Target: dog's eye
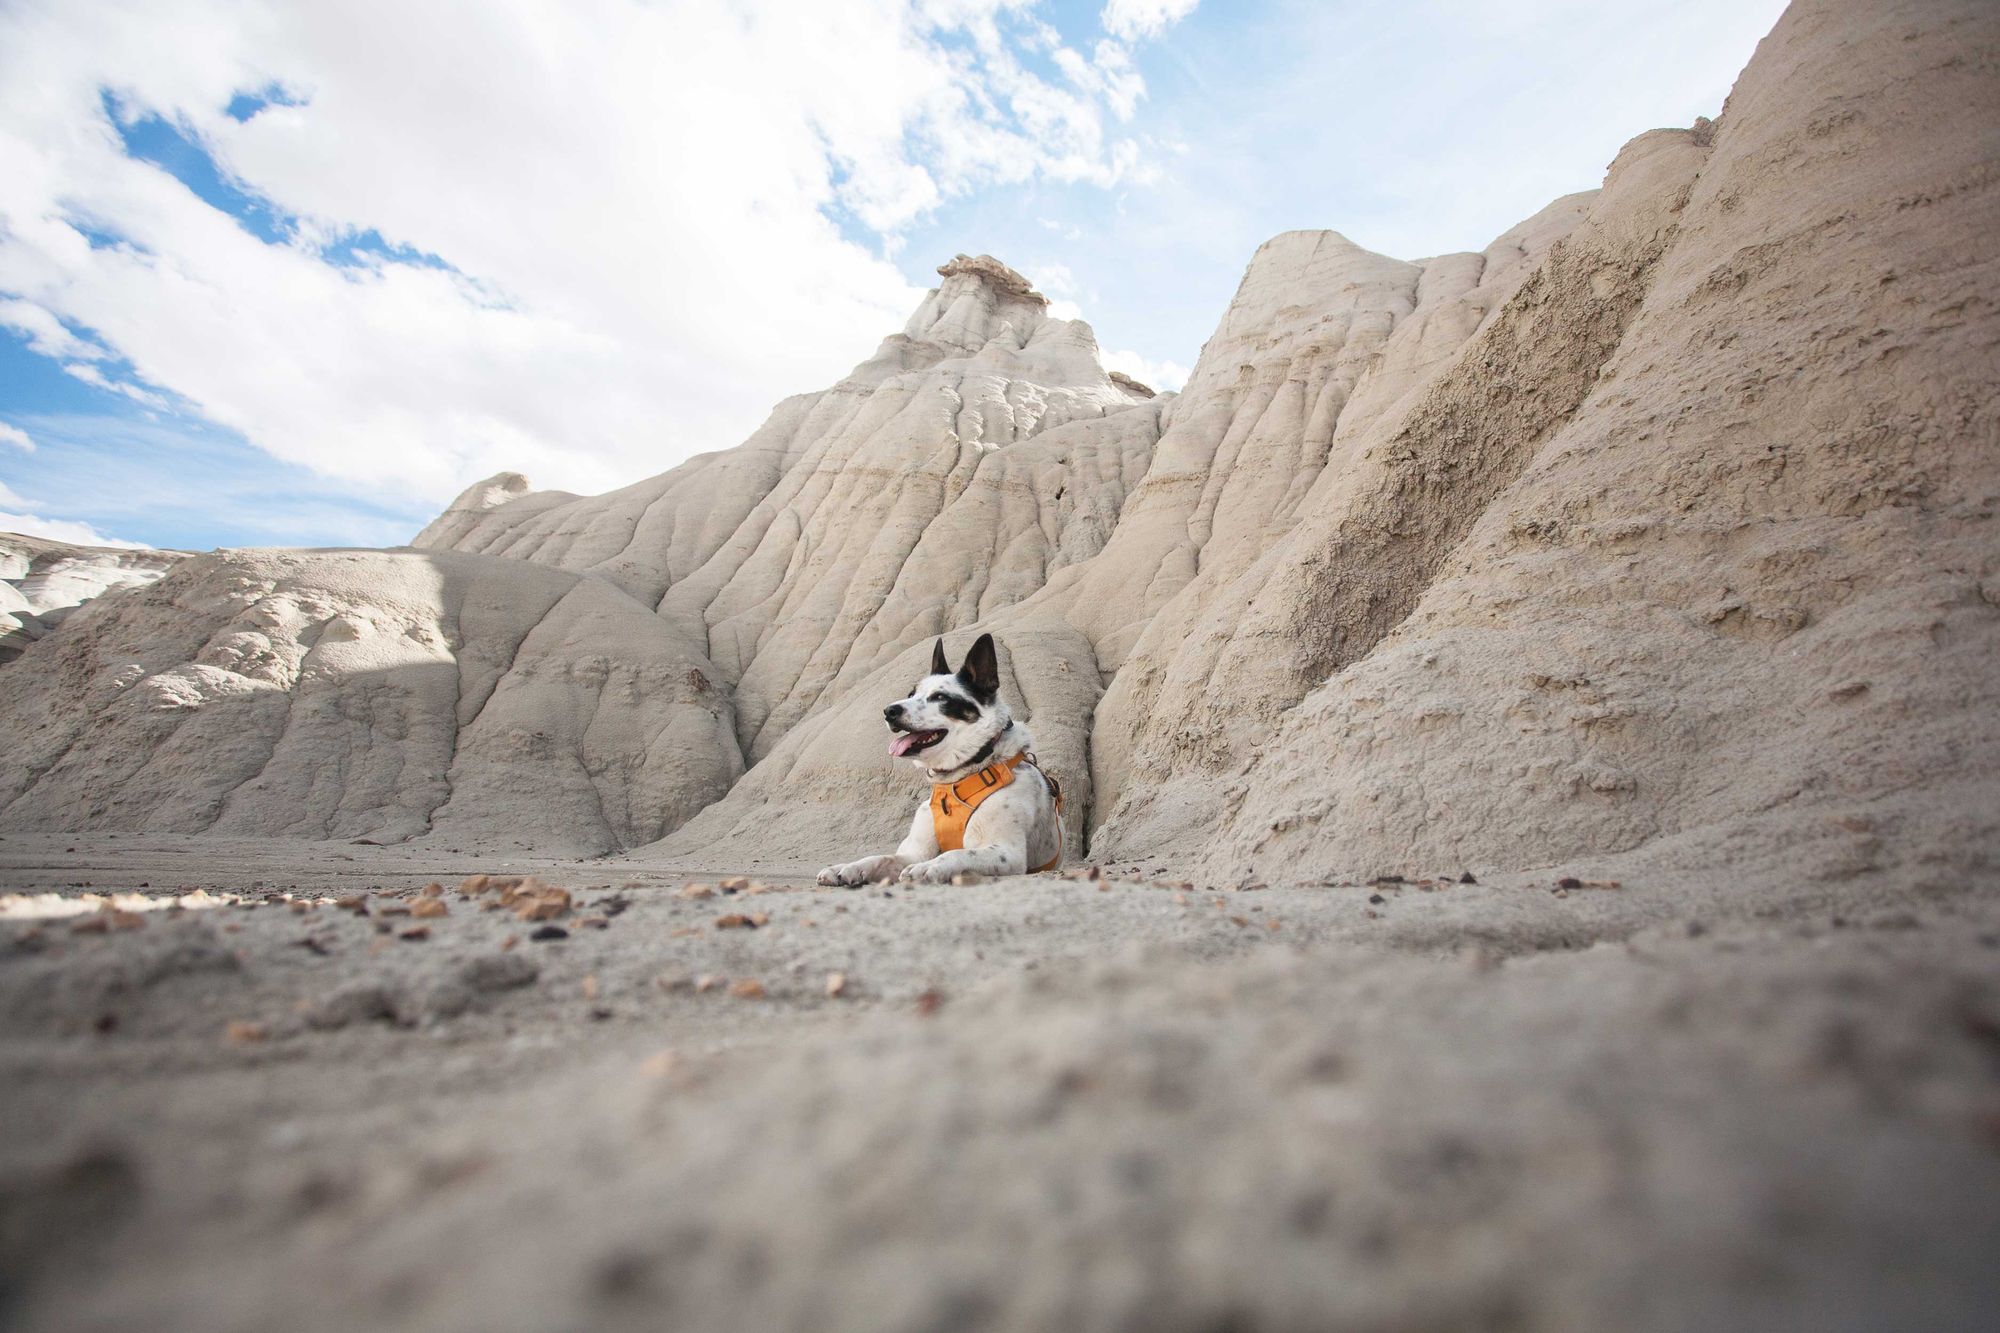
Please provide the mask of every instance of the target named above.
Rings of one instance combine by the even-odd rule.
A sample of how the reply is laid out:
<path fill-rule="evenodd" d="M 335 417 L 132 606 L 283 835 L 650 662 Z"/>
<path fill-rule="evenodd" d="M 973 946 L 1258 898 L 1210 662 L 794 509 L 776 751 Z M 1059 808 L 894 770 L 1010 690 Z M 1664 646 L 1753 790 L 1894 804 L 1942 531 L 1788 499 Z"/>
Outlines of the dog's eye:
<path fill-rule="evenodd" d="M 941 704 L 945 702 L 948 697 L 940 693 L 934 693 L 928 697 L 928 702 Z"/>

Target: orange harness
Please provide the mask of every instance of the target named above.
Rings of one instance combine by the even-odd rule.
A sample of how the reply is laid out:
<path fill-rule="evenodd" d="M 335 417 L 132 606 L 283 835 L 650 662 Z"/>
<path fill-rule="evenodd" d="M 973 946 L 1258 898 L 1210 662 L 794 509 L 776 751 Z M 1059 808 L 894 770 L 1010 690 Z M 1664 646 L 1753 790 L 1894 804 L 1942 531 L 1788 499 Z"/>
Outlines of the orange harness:
<path fill-rule="evenodd" d="M 934 783 L 930 802 L 936 839 L 940 852 L 963 849 L 965 830 L 971 816 L 982 802 L 1015 781 L 1015 768 L 1024 764 L 1035 770 L 1049 786 L 1059 816 L 1063 811 L 1063 801 L 1060 786 L 1052 776 L 1040 769 L 1034 758 L 1024 751 L 1009 759 L 998 760 L 954 783 Z M 1055 869 L 1062 861 L 1060 845 L 1054 858 L 1029 873 L 1040 873 Z"/>

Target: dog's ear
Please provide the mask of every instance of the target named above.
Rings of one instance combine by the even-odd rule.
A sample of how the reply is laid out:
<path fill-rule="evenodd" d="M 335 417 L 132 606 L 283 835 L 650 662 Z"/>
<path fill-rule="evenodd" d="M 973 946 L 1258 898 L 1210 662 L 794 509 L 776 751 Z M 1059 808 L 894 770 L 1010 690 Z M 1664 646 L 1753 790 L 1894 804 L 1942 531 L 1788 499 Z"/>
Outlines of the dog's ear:
<path fill-rule="evenodd" d="M 958 673 L 958 677 L 976 697 L 989 701 L 997 696 L 999 689 L 999 671 L 994 640 L 990 634 L 982 634 L 973 645 Z"/>
<path fill-rule="evenodd" d="M 935 641 L 931 669 L 931 675 L 945 675 L 951 673 L 942 637 Z"/>

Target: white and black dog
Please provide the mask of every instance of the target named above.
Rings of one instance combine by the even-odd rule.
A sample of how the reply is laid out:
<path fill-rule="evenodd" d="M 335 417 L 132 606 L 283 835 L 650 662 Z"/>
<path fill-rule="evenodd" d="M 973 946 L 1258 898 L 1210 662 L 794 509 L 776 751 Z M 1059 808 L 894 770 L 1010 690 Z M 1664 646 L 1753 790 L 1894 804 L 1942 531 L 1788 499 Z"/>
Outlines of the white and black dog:
<path fill-rule="evenodd" d="M 918 682 L 909 697 L 887 706 L 883 715 L 892 734 L 889 755 L 910 758 L 933 782 L 931 799 L 918 807 L 907 837 L 894 852 L 827 867 L 818 873 L 819 884 L 852 886 L 895 878 L 907 882 L 948 883 L 961 874 L 999 876 L 1054 869 L 1061 863 L 1064 830 L 1059 787 L 1033 761 L 1030 736 L 999 697 L 999 669 L 993 638 L 983 633 L 956 672 L 950 669 L 941 638 L 934 647 L 931 673 Z"/>

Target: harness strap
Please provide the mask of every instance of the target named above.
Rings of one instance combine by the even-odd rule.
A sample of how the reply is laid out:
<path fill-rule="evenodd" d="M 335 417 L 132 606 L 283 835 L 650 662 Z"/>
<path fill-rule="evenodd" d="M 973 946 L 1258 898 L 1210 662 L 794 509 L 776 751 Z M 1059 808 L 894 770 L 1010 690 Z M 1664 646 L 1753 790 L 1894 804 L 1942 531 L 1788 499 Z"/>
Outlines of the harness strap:
<path fill-rule="evenodd" d="M 1016 768 L 1023 765 L 1034 769 L 1049 785 L 1058 815 L 1064 811 L 1061 788 L 1054 778 L 1040 768 L 1032 756 L 1024 751 L 1009 759 L 996 761 L 952 783 L 933 784 L 931 802 L 934 831 L 940 852 L 963 849 L 965 829 L 973 813 L 985 799 L 1014 782 Z M 1063 858 L 1060 846 L 1054 858 L 1045 864 L 1034 868 L 1030 873 L 1041 873 L 1056 868 Z"/>

